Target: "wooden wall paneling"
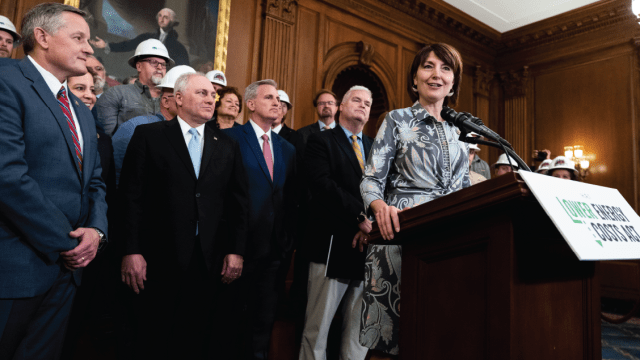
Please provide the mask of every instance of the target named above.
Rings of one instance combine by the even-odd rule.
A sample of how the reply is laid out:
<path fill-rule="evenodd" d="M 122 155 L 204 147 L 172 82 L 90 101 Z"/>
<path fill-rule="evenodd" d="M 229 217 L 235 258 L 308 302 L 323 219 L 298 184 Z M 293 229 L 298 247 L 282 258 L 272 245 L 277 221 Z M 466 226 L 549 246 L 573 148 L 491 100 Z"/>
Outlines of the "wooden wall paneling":
<path fill-rule="evenodd" d="M 229 35 L 227 51 L 227 65 L 225 73 L 229 85 L 236 87 L 242 95 L 245 89 L 254 79 L 254 74 L 253 67 L 258 63 L 253 59 L 258 56 L 254 52 L 254 46 L 260 42 L 255 40 L 260 38 L 255 36 L 260 31 L 259 26 L 261 23 L 259 0 L 231 0 Z M 248 112 L 245 105 L 239 118 L 244 119 L 248 118 Z M 249 21 L 254 18 L 257 21 Z"/>
<path fill-rule="evenodd" d="M 474 101 L 472 113 L 477 117 L 483 120 L 484 124 L 493 130 L 491 119 L 489 115 L 490 113 L 490 103 L 489 99 L 490 95 L 490 87 L 492 86 L 495 72 L 484 69 L 481 65 L 476 65 L 473 71 L 473 95 Z M 487 154 L 489 146 L 479 145 L 480 148 L 483 154 Z M 483 156 L 486 158 L 487 155 Z"/>
<path fill-rule="evenodd" d="M 504 102 L 504 125 L 504 138 L 511 143 L 515 151 L 521 158 L 526 159 L 530 135 L 527 124 L 528 116 L 527 97 L 532 95 L 527 93 L 529 77 L 529 70 L 526 65 L 522 70 L 505 72 L 500 72 L 499 74 L 504 90 L 505 97 Z"/>
<path fill-rule="evenodd" d="M 637 180 L 634 176 L 634 163 L 632 127 L 632 87 L 637 85 L 628 80 L 633 77 L 631 64 L 635 57 L 630 51 L 628 54 L 602 60 L 568 68 L 563 68 L 537 76 L 535 80 L 536 148 L 550 148 L 554 157 L 563 153 L 563 147 L 577 144 L 584 145 L 587 154 L 593 153 L 597 157 L 590 166 L 591 173 L 587 179 L 589 183 L 618 189 L 628 202 L 633 205 L 635 201 L 635 190 Z"/>
<path fill-rule="evenodd" d="M 262 37 L 262 44 L 260 70 L 260 79 L 272 79 L 277 82 L 279 88 L 292 93 L 293 87 L 293 67 L 291 66 L 293 59 L 293 48 L 295 44 L 295 24 L 297 17 L 297 2 L 293 0 L 267 0 L 263 15 L 265 16 Z"/>
<path fill-rule="evenodd" d="M 317 121 L 317 116 L 313 103 L 314 89 L 319 89 L 317 75 L 316 77 L 319 60 L 319 56 L 318 47 L 320 46 L 318 37 L 320 22 L 320 14 L 316 11 L 300 6 L 297 25 L 297 38 L 294 64 L 295 72 L 295 87 L 292 91 L 295 101 L 293 104 L 292 113 L 289 117 L 292 128 L 297 129 Z"/>

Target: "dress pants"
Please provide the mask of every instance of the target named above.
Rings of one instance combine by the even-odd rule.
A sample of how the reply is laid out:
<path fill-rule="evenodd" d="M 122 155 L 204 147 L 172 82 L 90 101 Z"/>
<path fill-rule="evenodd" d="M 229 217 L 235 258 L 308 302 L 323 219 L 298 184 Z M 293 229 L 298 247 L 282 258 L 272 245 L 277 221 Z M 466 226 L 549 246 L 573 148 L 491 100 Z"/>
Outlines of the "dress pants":
<path fill-rule="evenodd" d="M 214 323 L 212 316 L 215 302 L 216 283 L 220 281 L 212 279 L 208 272 L 201 248 L 200 241 L 196 239 L 193 254 L 186 272 L 175 269 L 176 264 L 166 264 L 148 263 L 147 281 L 140 295 L 136 295 L 133 308 L 136 334 L 133 344 L 132 359 L 208 359 L 215 353 L 211 341 Z M 154 266 L 166 266 L 162 271 L 154 271 Z"/>
<path fill-rule="evenodd" d="M 299 360 L 326 360 L 327 338 L 332 321 L 342 299 L 344 298 L 342 333 L 339 360 L 361 360 L 365 358 L 368 348 L 361 346 L 359 342 L 360 322 L 360 313 L 363 290 L 363 282 L 354 280 L 330 278 L 325 276 L 326 264 L 311 262 L 309 266 L 308 295 L 307 308 Z"/>
<path fill-rule="evenodd" d="M 61 268 L 60 272 L 52 287 L 45 293 L 32 298 L 14 299 L 0 299 L 0 359 L 14 360 L 23 359 L 33 360 L 44 359 L 59 359 L 62 348 L 71 309 L 77 289 L 71 271 Z"/>

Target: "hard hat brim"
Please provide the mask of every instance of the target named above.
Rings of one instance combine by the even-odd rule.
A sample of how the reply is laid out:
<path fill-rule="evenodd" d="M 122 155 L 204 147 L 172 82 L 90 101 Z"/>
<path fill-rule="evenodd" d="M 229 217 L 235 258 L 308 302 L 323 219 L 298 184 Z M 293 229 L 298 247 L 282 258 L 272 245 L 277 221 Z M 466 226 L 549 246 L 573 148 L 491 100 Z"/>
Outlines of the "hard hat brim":
<path fill-rule="evenodd" d="M 167 61 L 169 67 L 173 66 L 176 62 L 171 58 L 159 55 L 135 55 L 130 58 L 129 57 L 128 63 L 131 67 L 136 68 L 136 63 L 137 63 L 139 59 L 143 58 L 152 57 L 156 57 L 164 59 Z"/>

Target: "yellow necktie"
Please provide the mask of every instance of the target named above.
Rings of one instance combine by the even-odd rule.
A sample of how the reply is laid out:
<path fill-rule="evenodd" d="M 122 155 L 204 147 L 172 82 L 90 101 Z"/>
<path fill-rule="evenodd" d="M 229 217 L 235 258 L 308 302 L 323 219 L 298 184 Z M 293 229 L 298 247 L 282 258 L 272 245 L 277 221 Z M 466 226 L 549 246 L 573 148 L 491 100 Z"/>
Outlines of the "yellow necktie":
<path fill-rule="evenodd" d="M 357 139 L 358 139 L 356 135 L 352 135 L 351 137 L 352 141 L 352 146 L 354 150 L 360 166 L 361 169 L 364 173 L 364 163 L 361 149 L 357 141 Z"/>

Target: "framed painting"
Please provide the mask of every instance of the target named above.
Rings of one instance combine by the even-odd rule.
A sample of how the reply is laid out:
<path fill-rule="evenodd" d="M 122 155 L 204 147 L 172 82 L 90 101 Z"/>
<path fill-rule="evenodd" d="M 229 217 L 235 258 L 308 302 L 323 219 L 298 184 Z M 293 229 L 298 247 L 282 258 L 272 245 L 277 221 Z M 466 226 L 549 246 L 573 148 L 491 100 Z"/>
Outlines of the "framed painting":
<path fill-rule="evenodd" d="M 134 55 L 137 44 L 149 38 L 160 39 L 166 46 L 170 57 L 179 65 L 189 65 L 200 71 L 205 72 L 216 69 L 225 72 L 228 39 L 230 0 L 65 0 L 65 4 L 71 5 L 86 11 L 91 15 L 88 20 L 94 53 L 103 63 L 109 76 L 121 81 L 128 77 L 137 75 L 136 70 L 128 65 L 127 60 Z"/>

